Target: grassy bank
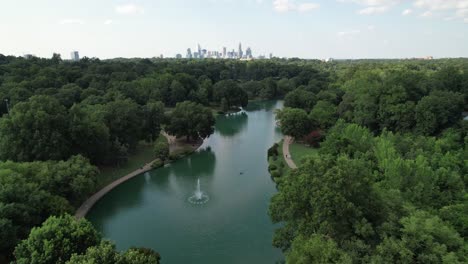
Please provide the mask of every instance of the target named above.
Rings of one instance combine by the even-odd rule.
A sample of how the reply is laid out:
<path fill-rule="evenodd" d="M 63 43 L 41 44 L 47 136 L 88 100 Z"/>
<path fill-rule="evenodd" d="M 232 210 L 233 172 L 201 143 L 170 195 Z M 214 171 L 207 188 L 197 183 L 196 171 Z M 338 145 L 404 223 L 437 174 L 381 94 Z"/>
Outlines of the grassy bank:
<path fill-rule="evenodd" d="M 110 183 L 125 175 L 134 171 L 146 164 L 154 160 L 153 148 L 153 144 L 145 142 L 140 142 L 133 153 L 128 156 L 128 160 L 124 164 L 113 166 L 103 166 L 99 167 L 100 173 L 98 180 L 97 189 L 98 190 Z M 165 140 L 161 135 L 158 140 L 162 139 Z"/>
<path fill-rule="evenodd" d="M 297 166 L 300 166 L 302 159 L 306 156 L 313 156 L 318 155 L 318 149 L 311 147 L 305 145 L 301 143 L 294 142 L 294 143 L 289 146 L 290 153 L 292 157 L 291 157 L 294 162 Z"/>

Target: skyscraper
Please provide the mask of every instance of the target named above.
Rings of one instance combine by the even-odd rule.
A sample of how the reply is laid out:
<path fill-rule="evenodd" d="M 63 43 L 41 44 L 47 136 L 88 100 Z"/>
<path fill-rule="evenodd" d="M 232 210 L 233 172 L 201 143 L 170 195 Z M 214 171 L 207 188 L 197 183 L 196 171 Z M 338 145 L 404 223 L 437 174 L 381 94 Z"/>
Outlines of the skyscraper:
<path fill-rule="evenodd" d="M 225 47 L 223 47 L 223 55 L 222 53 L 224 59 L 225 57 L 226 59 L 227 53 L 227 48 Z"/>
<path fill-rule="evenodd" d="M 71 54 L 71 60 L 74 61 L 78 61 L 80 60 L 79 56 L 79 52 L 77 51 L 72 51 Z"/>
<path fill-rule="evenodd" d="M 242 45 L 243 44 L 239 43 L 238 56 L 238 58 L 242 58 L 243 56 Z"/>
<path fill-rule="evenodd" d="M 202 51 L 200 44 L 197 45 L 198 50 L 198 54 L 201 55 Z"/>
<path fill-rule="evenodd" d="M 192 59 L 192 52 L 190 48 L 189 49 L 188 47 L 187 52 L 186 58 L 188 59 Z"/>
<path fill-rule="evenodd" d="M 250 47 L 249 46 L 246 50 L 246 57 L 248 58 L 252 58 L 253 56 L 252 55 L 252 51 Z"/>

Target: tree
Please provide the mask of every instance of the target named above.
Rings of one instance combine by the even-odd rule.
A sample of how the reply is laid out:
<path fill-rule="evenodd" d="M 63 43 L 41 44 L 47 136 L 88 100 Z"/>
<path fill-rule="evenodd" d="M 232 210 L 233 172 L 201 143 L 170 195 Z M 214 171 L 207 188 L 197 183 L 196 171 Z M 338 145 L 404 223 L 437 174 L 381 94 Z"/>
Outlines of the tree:
<path fill-rule="evenodd" d="M 169 123 L 166 127 L 167 132 L 178 137 L 185 136 L 188 142 L 193 139 L 203 139 L 211 135 L 214 131 L 214 127 L 215 121 L 212 113 L 210 109 L 203 106 L 199 104 L 193 102 L 185 101 L 177 104 L 175 108 L 169 117 Z"/>
<path fill-rule="evenodd" d="M 461 119 L 461 114 L 463 110 L 464 100 L 463 95 L 458 93 L 443 91 L 433 91 L 430 95 L 426 96 L 419 101 L 416 107 L 416 130 L 420 133 L 426 135 L 432 135 L 438 133 L 457 122 Z"/>
<path fill-rule="evenodd" d="M 331 103 L 326 101 L 318 101 L 310 113 L 310 118 L 314 124 L 323 129 L 326 129 L 334 125 L 337 120 L 337 107 Z"/>
<path fill-rule="evenodd" d="M 292 108 L 285 108 L 277 113 L 276 119 L 280 122 L 280 127 L 283 134 L 292 136 L 296 138 L 301 138 L 311 130 L 311 124 L 307 114 L 304 110 L 300 109 Z"/>
<path fill-rule="evenodd" d="M 74 253 L 79 254 L 85 253 L 87 248 L 98 245 L 101 238 L 90 222 L 84 219 L 76 220 L 73 216 L 67 215 L 57 217 L 51 216 L 39 227 L 33 228 L 28 238 L 19 243 L 14 252 L 17 264 L 35 263 L 39 264 L 44 263 L 66 263 Z"/>
<path fill-rule="evenodd" d="M 154 149 L 155 157 L 159 159 L 164 162 L 169 156 L 169 145 L 167 141 L 167 140 L 164 139 L 163 141 L 159 141 L 155 143 Z"/>
<path fill-rule="evenodd" d="M 0 119 L 0 156 L 2 160 L 10 159 L 16 161 L 49 160 L 57 160 L 65 158 L 69 155 L 69 141 L 67 137 L 68 127 L 65 108 L 59 104 L 57 100 L 48 96 L 33 96 L 27 102 L 23 102 L 15 105 L 7 117 Z"/>
<path fill-rule="evenodd" d="M 224 98 L 226 102 L 229 109 L 236 107 L 243 107 L 247 106 L 248 102 L 248 95 L 235 81 L 231 80 L 224 80 L 215 84 L 213 90 L 213 98 L 218 102 L 222 102 Z"/>
<path fill-rule="evenodd" d="M 164 113 L 164 104 L 161 102 L 150 102 L 143 107 L 144 121 L 142 130 L 145 138 L 149 141 L 153 141 L 157 139 L 160 134 L 161 130 L 161 125 L 164 121 L 165 116 Z"/>
<path fill-rule="evenodd" d="M 145 248 L 130 248 L 130 249 L 126 251 L 123 255 L 124 262 L 131 264 L 159 264 L 160 262 L 161 257 L 160 257 L 159 253 L 158 253 L 151 249 Z"/>
<path fill-rule="evenodd" d="M 292 244 L 292 250 L 288 252 L 286 257 L 287 263 L 307 264 L 312 263 L 324 264 L 333 263 L 338 263 L 343 264 L 347 263 L 351 264 L 352 260 L 343 250 L 339 249 L 334 241 L 325 237 L 318 235 L 313 235 L 308 239 L 302 236 L 295 238 Z"/>
<path fill-rule="evenodd" d="M 315 101 L 315 96 L 312 92 L 306 91 L 302 89 L 296 89 L 286 94 L 284 102 L 284 107 L 299 108 L 308 111 L 310 111 L 314 105 L 316 100 Z"/>
<path fill-rule="evenodd" d="M 65 263 L 70 264 L 86 264 L 90 263 L 109 264 L 127 264 L 132 262 L 127 262 L 127 263 L 122 260 L 122 256 L 115 250 L 115 245 L 107 241 L 101 241 L 100 245 L 89 247 L 86 251 L 86 253 L 80 255 L 80 254 L 75 253 L 71 256 L 70 260 Z"/>

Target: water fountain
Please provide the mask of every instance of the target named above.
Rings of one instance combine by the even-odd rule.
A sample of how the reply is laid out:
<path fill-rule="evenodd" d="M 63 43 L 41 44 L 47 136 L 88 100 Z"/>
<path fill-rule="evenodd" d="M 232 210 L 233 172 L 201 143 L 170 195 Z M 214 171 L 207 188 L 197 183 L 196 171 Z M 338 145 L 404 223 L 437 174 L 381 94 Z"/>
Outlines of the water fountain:
<path fill-rule="evenodd" d="M 199 205 L 204 204 L 209 201 L 209 196 L 203 192 L 201 190 L 200 183 L 200 179 L 198 178 L 197 182 L 197 186 L 195 191 L 194 193 L 188 200 L 190 203 Z"/>

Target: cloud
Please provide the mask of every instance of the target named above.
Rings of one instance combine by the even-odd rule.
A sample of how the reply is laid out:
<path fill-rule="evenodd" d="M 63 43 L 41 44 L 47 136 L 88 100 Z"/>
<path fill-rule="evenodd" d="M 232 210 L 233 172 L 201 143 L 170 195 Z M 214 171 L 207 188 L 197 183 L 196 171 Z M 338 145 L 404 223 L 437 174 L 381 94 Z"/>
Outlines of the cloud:
<path fill-rule="evenodd" d="M 64 19 L 60 21 L 59 20 L 59 24 L 63 24 L 61 25 L 68 24 L 77 24 L 82 25 L 86 23 L 83 20 L 79 19 Z"/>
<path fill-rule="evenodd" d="M 412 14 L 413 10 L 411 9 L 405 9 L 402 13 L 403 16 L 407 16 L 411 14 Z"/>
<path fill-rule="evenodd" d="M 112 21 L 114 20 L 108 19 L 104 21 L 104 24 L 106 25 L 110 25 L 114 22 Z"/>
<path fill-rule="evenodd" d="M 347 3 L 352 3 L 360 5 L 364 7 L 364 8 L 357 11 L 358 14 L 363 15 L 371 15 L 376 14 L 383 13 L 389 10 L 394 6 L 400 2 L 402 0 L 338 0 L 338 2 Z"/>
<path fill-rule="evenodd" d="M 427 11 L 423 13 L 419 16 L 424 17 L 432 17 L 433 15 L 434 14 L 430 11 Z"/>
<path fill-rule="evenodd" d="M 358 11 L 358 14 L 363 15 L 370 15 L 382 13 L 386 12 L 389 8 L 389 6 L 372 6 L 370 7 L 369 7 L 362 9 Z"/>
<path fill-rule="evenodd" d="M 290 11 L 307 12 L 320 8 L 320 5 L 316 3 L 308 2 L 297 4 L 296 4 L 294 0 L 276 0 L 274 1 L 273 2 L 273 6 L 274 10 L 281 13 L 285 13 Z"/>
<path fill-rule="evenodd" d="M 132 4 L 127 4 L 123 5 L 119 5 L 115 7 L 115 9 L 116 13 L 120 14 L 129 15 L 141 14 L 144 13 L 144 9 L 142 7 Z"/>
<path fill-rule="evenodd" d="M 342 31 L 337 33 L 337 36 L 340 37 L 351 36 L 356 35 L 361 33 L 361 30 L 351 30 L 349 31 Z"/>
<path fill-rule="evenodd" d="M 427 9 L 434 11 L 446 10 L 457 9 L 463 9 L 468 8 L 468 0 L 416 0 L 414 3 L 415 7 Z"/>
<path fill-rule="evenodd" d="M 298 11 L 301 12 L 305 12 L 312 11 L 312 10 L 320 8 L 320 5 L 315 3 L 303 3 L 298 6 Z"/>

